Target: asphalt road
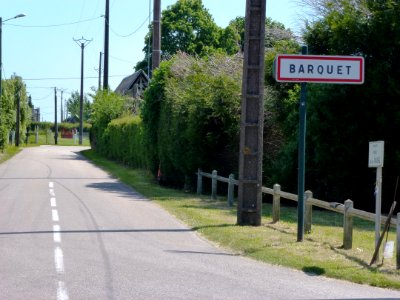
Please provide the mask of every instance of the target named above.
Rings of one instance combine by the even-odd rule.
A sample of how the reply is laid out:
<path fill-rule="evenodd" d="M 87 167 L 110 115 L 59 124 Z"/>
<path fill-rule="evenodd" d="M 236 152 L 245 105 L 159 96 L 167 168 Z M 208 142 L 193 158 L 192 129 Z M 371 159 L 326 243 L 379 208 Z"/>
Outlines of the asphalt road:
<path fill-rule="evenodd" d="M 155 204 L 147 200 L 130 188 L 119 182 L 84 159 L 78 152 L 84 148 L 43 146 L 25 149 L 12 159 L 0 165 L 0 299 L 253 299 L 389 299 L 400 298 L 400 292 L 363 286 L 317 276 L 310 276 L 304 273 L 261 263 L 226 252 L 210 244 Z"/>

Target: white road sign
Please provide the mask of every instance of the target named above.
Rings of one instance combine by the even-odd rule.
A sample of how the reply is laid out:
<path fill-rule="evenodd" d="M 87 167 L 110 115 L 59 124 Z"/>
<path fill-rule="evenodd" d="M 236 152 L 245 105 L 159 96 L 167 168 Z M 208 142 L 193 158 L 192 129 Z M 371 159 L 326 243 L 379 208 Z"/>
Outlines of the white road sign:
<path fill-rule="evenodd" d="M 369 158 L 368 165 L 370 168 L 374 168 L 383 167 L 384 159 L 384 141 L 375 141 L 373 142 L 369 142 Z"/>
<path fill-rule="evenodd" d="M 275 60 L 275 79 L 279 82 L 308 82 L 331 83 L 354 84 L 362 84 L 364 81 L 364 58 L 356 56 L 326 56 L 304 55 L 286 55 L 279 54 Z"/>

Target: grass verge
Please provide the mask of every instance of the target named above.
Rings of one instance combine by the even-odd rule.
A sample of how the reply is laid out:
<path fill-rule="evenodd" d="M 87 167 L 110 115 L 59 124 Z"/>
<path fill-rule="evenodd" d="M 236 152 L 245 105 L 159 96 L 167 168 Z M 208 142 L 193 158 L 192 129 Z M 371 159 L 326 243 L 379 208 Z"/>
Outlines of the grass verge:
<path fill-rule="evenodd" d="M 220 246 L 254 259 L 267 263 L 294 268 L 312 275 L 321 275 L 379 287 L 400 289 L 400 271 L 396 270 L 395 259 L 385 259 L 383 265 L 368 267 L 374 250 L 374 223 L 356 219 L 354 221 L 353 250 L 342 250 L 342 226 L 343 216 L 332 212 L 314 210 L 312 233 L 307 235 L 304 242 L 300 243 L 296 242 L 297 226 L 297 210 L 292 207 L 281 207 L 281 221 L 275 224 L 271 224 L 271 204 L 264 204 L 262 226 L 258 227 L 236 226 L 236 208 L 229 208 L 223 198 L 218 201 L 211 201 L 209 196 L 200 196 L 158 186 L 152 179 L 150 175 L 144 171 L 128 168 L 101 157 L 92 150 L 81 152 L 95 164 L 99 166 L 146 197 L 154 201 L 208 239 Z M 389 236 L 389 240 L 395 240 L 395 233 L 392 229 Z"/>
<path fill-rule="evenodd" d="M 53 133 L 49 134 L 44 134 L 38 135 L 38 141 L 36 144 L 36 138 L 34 134 L 29 135 L 29 141 L 28 146 L 50 145 L 54 145 L 55 144 L 54 135 Z M 77 146 L 80 144 L 79 143 L 78 139 L 68 138 L 63 138 L 62 139 L 60 135 L 59 136 L 57 140 L 57 145 L 62 146 Z M 84 135 L 82 141 L 82 146 L 90 146 L 89 136 Z M 24 146 L 27 144 L 23 143 L 20 144 Z"/>
<path fill-rule="evenodd" d="M 21 151 L 23 149 L 13 146 L 8 146 L 10 147 L 6 147 L 3 151 L 0 152 L 0 163 L 2 163 L 7 160 L 9 159 Z"/>

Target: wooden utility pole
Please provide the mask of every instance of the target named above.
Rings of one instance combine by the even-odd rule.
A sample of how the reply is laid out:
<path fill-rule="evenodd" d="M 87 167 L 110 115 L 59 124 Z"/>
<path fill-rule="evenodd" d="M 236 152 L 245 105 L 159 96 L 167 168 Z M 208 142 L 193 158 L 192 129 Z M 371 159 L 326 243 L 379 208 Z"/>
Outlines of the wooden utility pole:
<path fill-rule="evenodd" d="M 64 90 L 61 89 L 60 105 L 61 112 L 60 117 L 61 124 L 63 121 L 63 112 L 64 114 L 63 109 L 63 94 Z"/>
<path fill-rule="evenodd" d="M 108 81 L 109 77 L 109 18 L 110 20 L 109 13 L 109 0 L 106 0 L 105 15 L 105 28 L 104 49 L 104 74 L 103 85 L 103 89 L 108 89 L 109 85 Z"/>
<path fill-rule="evenodd" d="M 161 0 L 154 0 L 153 17 L 153 43 L 152 64 L 152 71 L 159 67 L 161 60 Z"/>
<path fill-rule="evenodd" d="M 264 79 L 265 29 L 266 7 L 266 0 L 246 0 L 246 19 L 243 74 L 240 143 L 239 166 L 239 179 L 238 202 L 237 223 L 240 225 L 246 225 L 259 226 L 261 223 L 262 205 L 262 169 L 263 147 L 264 99 Z"/>
<path fill-rule="evenodd" d="M 101 90 L 101 82 L 102 66 L 102 54 L 104 53 L 100 52 L 99 59 L 99 70 L 98 85 L 98 90 Z"/>
<path fill-rule="evenodd" d="M 83 107 L 84 103 L 83 102 L 84 82 L 84 50 L 85 46 L 89 44 L 92 40 L 88 40 L 82 37 L 82 38 L 78 40 L 74 39 L 74 40 L 81 48 L 81 80 L 80 101 L 80 105 L 79 126 L 79 145 L 82 145 L 83 141 Z M 104 87 L 106 90 L 106 85 Z"/>
<path fill-rule="evenodd" d="M 18 147 L 19 147 L 20 139 L 20 106 L 21 96 L 21 92 L 20 87 L 17 93 L 17 106 L 16 121 L 16 125 L 15 142 L 15 146 Z"/>
<path fill-rule="evenodd" d="M 55 116 L 54 129 L 55 127 L 54 135 L 55 145 L 59 144 L 58 143 L 58 129 L 57 112 L 57 89 L 55 86 L 54 90 L 54 94 L 55 108 Z"/>

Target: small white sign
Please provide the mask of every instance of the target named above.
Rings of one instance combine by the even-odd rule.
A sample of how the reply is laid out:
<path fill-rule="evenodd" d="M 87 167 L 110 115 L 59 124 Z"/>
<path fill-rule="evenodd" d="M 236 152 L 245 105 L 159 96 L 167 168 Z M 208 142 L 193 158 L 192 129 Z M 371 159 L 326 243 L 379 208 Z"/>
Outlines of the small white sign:
<path fill-rule="evenodd" d="M 376 141 L 372 142 L 369 142 L 369 157 L 368 166 L 371 168 L 383 167 L 384 159 L 384 141 Z"/>
<path fill-rule="evenodd" d="M 363 57 L 351 56 L 327 56 L 305 55 L 286 55 L 278 54 L 275 60 L 275 79 L 279 82 L 304 82 L 327 83 L 356 84 L 362 84 L 364 81 L 364 61 Z"/>

